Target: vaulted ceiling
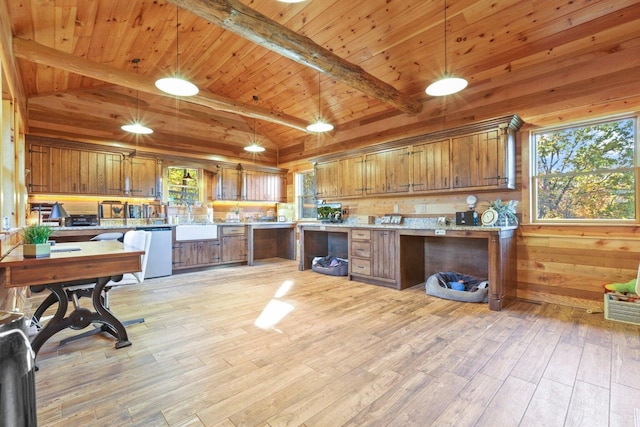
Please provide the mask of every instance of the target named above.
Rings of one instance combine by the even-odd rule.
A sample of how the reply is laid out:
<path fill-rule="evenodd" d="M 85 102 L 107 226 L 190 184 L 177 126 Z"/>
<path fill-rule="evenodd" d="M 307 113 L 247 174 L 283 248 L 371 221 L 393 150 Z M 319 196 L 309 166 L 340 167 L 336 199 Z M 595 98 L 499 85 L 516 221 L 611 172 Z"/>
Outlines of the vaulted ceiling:
<path fill-rule="evenodd" d="M 635 0 L 492 0 L 448 0 L 445 22 L 445 0 L 309 0 L 295 4 L 264 0 L 9 0 L 13 56 L 26 102 L 26 132 L 31 135 L 124 146 L 163 153 L 248 160 L 273 165 L 513 113 L 519 114 L 527 124 L 541 125 L 640 109 L 640 3 Z M 158 78 L 174 74 L 178 72 L 198 86 L 201 93 L 192 99 L 163 96 L 152 84 Z M 459 94 L 436 98 L 425 95 L 424 88 L 442 75 L 446 63 L 449 72 L 467 79 L 470 85 Z M 147 136 L 132 136 L 119 128 L 137 115 L 155 132 Z M 331 133 L 318 135 L 303 130 L 319 113 L 336 127 Z M 242 150 L 255 136 L 266 152 L 255 155 Z"/>

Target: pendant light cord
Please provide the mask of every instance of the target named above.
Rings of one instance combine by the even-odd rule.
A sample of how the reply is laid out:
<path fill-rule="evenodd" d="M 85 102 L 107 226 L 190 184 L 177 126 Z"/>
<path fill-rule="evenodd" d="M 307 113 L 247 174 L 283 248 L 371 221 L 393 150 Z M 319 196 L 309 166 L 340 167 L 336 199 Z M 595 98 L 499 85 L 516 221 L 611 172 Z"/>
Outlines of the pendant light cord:
<path fill-rule="evenodd" d="M 180 7 L 176 6 L 176 76 L 180 76 L 179 59 L 179 8 Z M 446 5 L 446 0 L 445 3 Z"/>
<path fill-rule="evenodd" d="M 318 120 L 321 120 L 322 115 L 321 114 L 321 76 L 319 71 L 318 74 Z"/>
<path fill-rule="evenodd" d="M 444 64 L 445 76 L 449 76 L 447 65 L 447 2 L 448 1 L 444 0 Z"/>

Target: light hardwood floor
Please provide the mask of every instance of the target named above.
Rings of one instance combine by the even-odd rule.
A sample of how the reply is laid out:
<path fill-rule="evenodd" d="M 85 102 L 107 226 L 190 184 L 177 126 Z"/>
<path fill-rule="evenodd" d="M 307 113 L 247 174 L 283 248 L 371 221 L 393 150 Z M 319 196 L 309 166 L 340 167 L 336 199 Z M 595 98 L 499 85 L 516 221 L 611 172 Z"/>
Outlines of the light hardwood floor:
<path fill-rule="evenodd" d="M 516 301 L 500 312 L 489 311 L 487 305 L 451 302 L 427 296 L 422 285 L 402 291 L 354 282 L 309 271 L 299 272 L 295 261 L 269 260 L 261 265 L 216 269 L 147 280 L 141 285 L 111 291 L 111 308 L 121 320 L 144 316 L 146 322 L 127 327 L 133 346 L 115 350 L 112 337 L 97 335 L 58 346 L 60 340 L 79 331 L 66 331 L 53 337 L 40 351 L 36 379 L 39 426 L 363 426 L 637 426 L 640 415 L 640 327 L 604 320 L 602 313 L 590 314 L 580 309 Z"/>

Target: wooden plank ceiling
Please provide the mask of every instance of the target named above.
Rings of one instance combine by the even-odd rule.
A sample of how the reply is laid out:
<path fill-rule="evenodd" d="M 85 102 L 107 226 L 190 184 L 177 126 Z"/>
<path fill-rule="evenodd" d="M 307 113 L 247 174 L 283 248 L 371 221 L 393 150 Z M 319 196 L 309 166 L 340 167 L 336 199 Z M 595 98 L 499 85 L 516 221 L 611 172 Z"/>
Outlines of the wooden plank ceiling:
<path fill-rule="evenodd" d="M 27 99 L 27 134 L 214 158 L 243 159 L 273 165 L 513 113 L 520 114 L 526 123 L 537 125 L 638 110 L 640 95 L 640 3 L 635 0 L 568 1 L 564 0 L 447 0 L 446 55 L 445 42 L 444 0 L 309 0 L 293 5 L 272 0 L 10 0 L 8 4 L 14 40 L 13 54 Z M 224 13 L 235 5 L 237 9 L 248 8 L 270 19 L 251 30 L 279 31 L 268 38 L 248 40 L 202 12 Z M 197 100 L 177 99 L 153 93 L 152 84 L 158 78 L 174 74 L 177 70 L 201 89 Z M 428 97 L 423 90 L 444 71 L 445 56 L 449 72 L 467 78 L 470 86 L 459 94 L 441 98 Z M 134 137 L 119 128 L 137 115 L 155 131 L 152 135 Z M 282 53 L 282 44 L 299 36 L 309 54 L 297 61 Z M 337 128 L 329 134 L 310 134 L 302 129 L 316 118 L 319 112 Z M 241 150 L 255 135 L 266 151 L 255 156 Z M 396 101 L 365 88 L 371 82 L 379 83 L 396 95 Z M 240 23 L 247 15 L 233 18 Z"/>

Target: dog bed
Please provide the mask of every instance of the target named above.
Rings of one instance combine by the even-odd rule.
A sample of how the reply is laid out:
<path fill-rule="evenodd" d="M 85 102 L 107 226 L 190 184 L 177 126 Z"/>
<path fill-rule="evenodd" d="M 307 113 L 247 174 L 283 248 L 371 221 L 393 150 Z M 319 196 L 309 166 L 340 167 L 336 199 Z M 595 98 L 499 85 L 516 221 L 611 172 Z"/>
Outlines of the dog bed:
<path fill-rule="evenodd" d="M 477 303 L 484 302 L 488 302 L 488 280 L 469 275 L 465 275 L 457 272 L 439 272 L 429 277 L 425 284 L 426 293 L 429 295 L 451 300 L 465 302 L 473 302 Z M 459 282 L 461 280 L 464 285 L 464 290 L 459 291 L 451 289 L 449 282 Z"/>
<path fill-rule="evenodd" d="M 312 270 L 319 273 L 328 275 L 337 276 L 344 276 L 348 275 L 348 260 L 341 258 L 333 256 L 329 256 L 325 257 L 315 257 L 312 261 Z"/>

